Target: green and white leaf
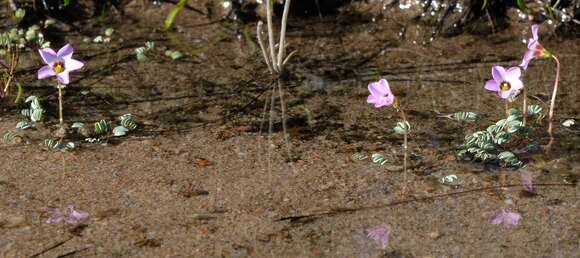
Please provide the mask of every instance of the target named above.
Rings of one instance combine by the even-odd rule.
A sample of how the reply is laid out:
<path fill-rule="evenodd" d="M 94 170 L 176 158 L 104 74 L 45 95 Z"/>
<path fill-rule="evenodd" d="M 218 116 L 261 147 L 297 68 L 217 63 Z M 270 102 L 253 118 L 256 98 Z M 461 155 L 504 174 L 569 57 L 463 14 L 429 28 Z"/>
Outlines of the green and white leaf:
<path fill-rule="evenodd" d="M 104 135 L 108 133 L 110 129 L 108 123 L 104 120 L 100 120 L 94 124 L 95 132 L 98 135 Z"/>
<path fill-rule="evenodd" d="M 16 128 L 17 129 L 25 130 L 26 129 L 33 128 L 34 126 L 33 124 L 26 121 L 21 121 L 17 123 Z"/>
<path fill-rule="evenodd" d="M 406 121 L 402 122 L 397 122 L 396 126 L 393 128 L 395 132 L 395 133 L 400 134 L 406 134 L 410 131 L 411 127 L 411 125 Z"/>
<path fill-rule="evenodd" d="M 71 127 L 71 128 L 75 129 L 79 129 L 84 128 L 85 124 L 84 126 L 84 123 L 80 122 L 76 122 L 72 124 Z"/>
<path fill-rule="evenodd" d="M 543 110 L 542 109 L 539 105 L 529 105 L 527 109 L 527 113 L 530 115 L 536 115 L 541 114 L 539 113 Z"/>
<path fill-rule="evenodd" d="M 113 134 L 116 138 L 117 137 L 125 136 L 129 130 L 123 126 L 118 126 L 113 129 Z"/>
<path fill-rule="evenodd" d="M 384 156 L 383 155 L 378 153 L 375 153 L 371 155 L 371 158 L 372 162 L 377 164 L 382 165 L 386 164 L 388 162 Z"/>
<path fill-rule="evenodd" d="M 562 121 L 562 126 L 569 128 L 574 126 L 576 123 L 577 122 L 573 119 L 569 119 L 565 120 L 563 123 Z"/>

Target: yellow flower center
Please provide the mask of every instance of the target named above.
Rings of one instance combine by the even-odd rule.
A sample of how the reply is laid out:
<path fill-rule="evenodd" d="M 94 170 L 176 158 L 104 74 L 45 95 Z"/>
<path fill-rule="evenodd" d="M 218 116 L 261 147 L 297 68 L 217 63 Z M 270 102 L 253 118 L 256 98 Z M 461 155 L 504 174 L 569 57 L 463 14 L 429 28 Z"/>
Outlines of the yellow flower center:
<path fill-rule="evenodd" d="M 65 69 L 64 64 L 61 62 L 55 62 L 53 65 L 53 71 L 58 74 L 59 73 L 63 72 Z"/>
<path fill-rule="evenodd" d="M 507 82 L 502 82 L 499 86 L 500 90 L 504 92 L 509 91 L 511 89 L 511 85 Z"/>

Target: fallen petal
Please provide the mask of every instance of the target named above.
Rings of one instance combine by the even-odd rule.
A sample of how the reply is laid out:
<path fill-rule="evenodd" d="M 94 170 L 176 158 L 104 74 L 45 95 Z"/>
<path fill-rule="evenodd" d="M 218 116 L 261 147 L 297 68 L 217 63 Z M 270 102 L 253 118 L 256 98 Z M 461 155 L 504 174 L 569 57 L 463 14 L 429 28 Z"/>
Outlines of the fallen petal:
<path fill-rule="evenodd" d="M 383 226 L 377 226 L 379 227 L 372 228 L 367 230 L 367 236 L 368 238 L 373 240 L 382 247 L 380 248 L 385 250 L 388 246 L 389 242 L 389 235 L 390 233 L 387 227 Z"/>

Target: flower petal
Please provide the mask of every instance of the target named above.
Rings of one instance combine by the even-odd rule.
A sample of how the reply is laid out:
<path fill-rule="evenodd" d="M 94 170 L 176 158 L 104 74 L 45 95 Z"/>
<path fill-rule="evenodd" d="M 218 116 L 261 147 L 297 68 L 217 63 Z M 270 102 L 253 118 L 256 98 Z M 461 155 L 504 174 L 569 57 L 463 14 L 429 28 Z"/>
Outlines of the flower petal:
<path fill-rule="evenodd" d="M 510 67 L 506 72 L 506 80 L 511 83 L 511 81 L 515 80 L 519 80 L 521 76 L 521 71 L 520 67 Z"/>
<path fill-rule="evenodd" d="M 501 90 L 497 92 L 498 96 L 503 99 L 508 99 L 514 92 L 513 90 L 503 91 L 501 91 Z"/>
<path fill-rule="evenodd" d="M 521 62 L 520 67 L 522 67 L 522 69 L 527 70 L 529 64 L 533 58 L 534 50 L 528 50 L 524 55 L 522 60 L 522 64 Z"/>
<path fill-rule="evenodd" d="M 485 89 L 496 92 L 499 91 L 499 83 L 494 80 L 487 80 L 485 84 Z"/>
<path fill-rule="evenodd" d="M 524 87 L 523 82 L 518 78 L 519 79 L 514 79 L 509 81 L 511 87 L 510 91 L 518 91 Z"/>
<path fill-rule="evenodd" d="M 528 39 L 528 44 L 527 46 L 529 50 L 535 50 L 538 43 L 538 40 L 531 38 Z"/>
<path fill-rule="evenodd" d="M 506 74 L 505 68 L 501 66 L 493 66 L 492 69 L 492 76 L 495 81 L 499 83 L 500 83 L 505 80 Z"/>
<path fill-rule="evenodd" d="M 377 95 L 384 96 L 388 94 L 392 94 L 388 83 L 386 80 L 382 79 L 377 82 L 370 83 L 368 86 L 368 88 L 371 94 L 373 95 Z"/>
<path fill-rule="evenodd" d="M 80 69 L 84 66 L 84 63 L 81 62 L 77 60 L 70 58 L 69 59 L 65 59 L 65 65 L 64 63 L 65 69 L 68 72 Z"/>
<path fill-rule="evenodd" d="M 58 80 L 61 84 L 65 85 L 69 84 L 69 72 L 65 70 L 66 71 L 64 71 L 60 73 L 56 74 L 56 76 Z"/>
<path fill-rule="evenodd" d="M 38 71 L 38 79 L 44 79 L 53 76 L 57 75 L 56 74 L 53 70 L 49 65 L 48 65 L 41 67 Z"/>
<path fill-rule="evenodd" d="M 387 106 L 391 106 L 394 102 L 395 97 L 394 96 L 393 94 L 389 94 L 383 98 L 385 98 L 385 105 Z"/>
<path fill-rule="evenodd" d="M 380 96 L 374 95 L 369 95 L 367 99 L 367 103 L 372 104 L 376 107 L 374 108 L 379 108 L 387 105 L 386 102 L 386 98 Z"/>
<path fill-rule="evenodd" d="M 538 39 L 538 31 L 539 25 L 537 24 L 533 24 L 531 27 L 532 35 L 533 39 L 537 41 Z"/>
<path fill-rule="evenodd" d="M 40 53 L 41 57 L 46 64 L 51 65 L 57 58 L 57 54 L 50 48 L 44 48 L 39 50 L 39 55 Z"/>
<path fill-rule="evenodd" d="M 73 47 L 69 44 L 67 44 L 61 48 L 56 54 L 59 59 L 66 60 L 71 58 L 74 51 Z"/>

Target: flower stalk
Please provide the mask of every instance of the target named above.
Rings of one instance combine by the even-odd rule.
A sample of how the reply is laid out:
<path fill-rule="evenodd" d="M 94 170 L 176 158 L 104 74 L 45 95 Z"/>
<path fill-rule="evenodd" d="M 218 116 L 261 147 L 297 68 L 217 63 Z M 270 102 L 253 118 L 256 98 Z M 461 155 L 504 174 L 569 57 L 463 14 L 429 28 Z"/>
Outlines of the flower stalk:
<path fill-rule="evenodd" d="M 555 55 L 551 55 L 551 57 L 555 60 L 556 64 L 556 75 L 554 83 L 553 91 L 550 104 L 549 115 L 549 119 L 548 132 L 550 136 L 552 136 L 553 126 L 553 116 L 555 104 L 556 97 L 558 89 L 558 85 L 560 74 L 560 64 L 559 60 Z"/>
<path fill-rule="evenodd" d="M 63 97 L 62 90 L 70 81 L 70 72 L 80 69 L 85 65 L 81 62 L 72 58 L 74 50 L 69 43 L 56 52 L 49 48 L 45 48 L 38 51 L 46 65 L 42 67 L 38 70 L 38 79 L 45 79 L 54 76 L 56 77 L 59 103 L 59 122 L 62 127 L 63 123 Z"/>
<path fill-rule="evenodd" d="M 527 118 L 527 90 L 525 86 L 523 89 L 522 96 L 523 94 L 523 105 L 522 109 L 523 115 L 522 125 L 525 127 L 526 126 Z"/>
<path fill-rule="evenodd" d="M 63 123 L 63 99 L 62 88 L 63 88 L 59 81 L 57 79 L 57 84 L 59 103 L 59 122 L 62 127 Z"/>
<path fill-rule="evenodd" d="M 403 134 L 403 148 L 404 152 L 403 169 L 404 185 L 403 192 L 406 192 L 407 180 L 407 173 L 408 151 L 408 136 L 410 128 L 407 118 L 404 111 L 401 107 L 397 99 L 392 92 L 389 85 L 387 81 L 382 79 L 377 82 L 370 83 L 368 87 L 370 94 L 367 99 L 367 103 L 372 104 L 377 108 L 392 106 L 399 114 L 401 118 L 402 122 L 397 123 L 397 126 L 394 128 L 396 133 Z"/>

